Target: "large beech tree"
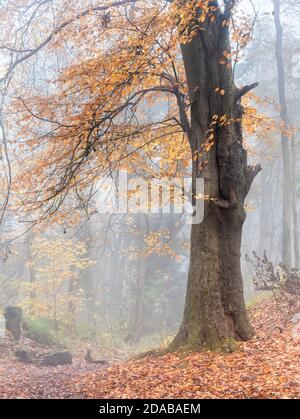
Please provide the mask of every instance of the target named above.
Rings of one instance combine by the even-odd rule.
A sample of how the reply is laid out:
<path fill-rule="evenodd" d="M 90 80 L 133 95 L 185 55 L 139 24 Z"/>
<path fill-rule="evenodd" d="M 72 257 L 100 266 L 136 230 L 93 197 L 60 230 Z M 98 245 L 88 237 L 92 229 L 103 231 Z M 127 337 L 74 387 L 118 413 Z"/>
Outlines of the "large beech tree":
<path fill-rule="evenodd" d="M 173 347 L 184 346 L 217 348 L 229 338 L 247 340 L 254 334 L 247 317 L 244 300 L 240 260 L 242 230 L 245 217 L 244 202 L 255 176 L 260 170 L 260 166 L 252 167 L 247 165 L 247 153 L 243 147 L 242 130 L 243 109 L 241 105 L 242 96 L 257 85 L 255 84 L 238 89 L 234 82 L 232 66 L 222 64 L 223 57 L 231 54 L 230 37 L 228 24 L 234 2 L 228 0 L 222 13 L 217 2 L 210 2 L 211 18 L 205 20 L 205 24 L 198 28 L 190 41 L 181 46 L 191 104 L 191 124 L 189 132 L 189 139 L 193 155 L 202 156 L 193 162 L 193 177 L 205 177 L 205 194 L 211 198 L 206 203 L 203 223 L 192 225 L 191 244 L 191 256 L 184 318 L 180 330 L 173 343 Z M 210 131 L 216 114 L 224 123 L 213 124 L 213 147 L 207 153 L 203 153 L 203 143 L 206 137 L 206 133 Z M 200 7 L 196 13 L 201 15 L 202 11 Z M 203 166 L 203 158 L 207 159 Z"/>
<path fill-rule="evenodd" d="M 59 0 L 53 9 L 48 0 L 29 3 L 20 1 L 2 10 L 2 19 L 7 25 L 1 33 L 1 49 L 7 58 L 5 71 L 1 79 L 7 122 L 12 129 L 12 139 L 22 166 L 14 175 L 12 188 L 22 196 L 21 205 L 41 222 L 49 216 L 62 217 L 62 208 L 67 196 L 84 201 L 87 190 L 97 178 L 120 167 L 139 167 L 146 171 L 152 156 L 158 153 L 165 166 L 165 175 L 172 176 L 192 165 L 193 179 L 204 178 L 205 209 L 203 223 L 192 225 L 190 266 L 183 323 L 170 348 L 219 349 L 230 339 L 246 340 L 254 336 L 245 309 L 240 261 L 241 237 L 245 217 L 244 202 L 260 166 L 252 167 L 247 164 L 247 154 L 243 146 L 242 129 L 243 109 L 240 99 L 256 85 L 236 87 L 231 61 L 230 28 L 235 1 L 179 0 L 170 1 L 156 0 L 143 1 L 129 0 L 111 2 L 84 1 L 79 5 Z M 41 88 L 34 77 L 45 79 L 47 88 Z M 163 103 L 168 103 L 167 110 L 158 111 Z"/>

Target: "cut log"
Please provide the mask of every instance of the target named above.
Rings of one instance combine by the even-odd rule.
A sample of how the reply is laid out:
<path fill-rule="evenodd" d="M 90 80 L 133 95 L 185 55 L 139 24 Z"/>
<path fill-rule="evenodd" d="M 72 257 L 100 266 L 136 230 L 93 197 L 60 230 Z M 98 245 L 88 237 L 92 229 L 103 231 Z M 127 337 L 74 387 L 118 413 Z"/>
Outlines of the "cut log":
<path fill-rule="evenodd" d="M 52 366 L 65 365 L 72 364 L 72 355 L 70 352 L 66 351 L 64 352 L 59 352 L 42 356 L 39 362 L 41 366 Z"/>
<path fill-rule="evenodd" d="M 25 350 L 18 350 L 15 352 L 15 356 L 19 359 L 18 360 L 24 363 L 31 364 L 33 364 L 35 362 L 34 359 L 31 354 L 30 354 Z"/>
<path fill-rule="evenodd" d="M 39 354 L 34 352 L 29 352 L 23 349 L 15 351 L 15 355 L 19 361 L 24 363 L 37 365 L 38 366 L 50 366 L 67 365 L 72 364 L 72 354 L 68 351 L 52 353 L 43 354 Z"/>

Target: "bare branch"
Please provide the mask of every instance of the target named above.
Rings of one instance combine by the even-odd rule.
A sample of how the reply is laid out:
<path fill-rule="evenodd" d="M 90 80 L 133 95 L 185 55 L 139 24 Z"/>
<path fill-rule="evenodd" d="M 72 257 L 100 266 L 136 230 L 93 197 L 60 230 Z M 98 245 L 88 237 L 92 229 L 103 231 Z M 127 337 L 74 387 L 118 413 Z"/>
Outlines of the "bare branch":
<path fill-rule="evenodd" d="M 246 177 L 247 179 L 247 187 L 248 191 L 249 191 L 254 180 L 258 173 L 262 170 L 262 166 L 259 164 L 255 166 L 248 166 L 247 169 Z"/>
<path fill-rule="evenodd" d="M 96 6 L 88 9 L 67 20 L 57 27 L 44 41 L 39 44 L 36 48 L 30 49 L 28 53 L 19 58 L 10 65 L 5 75 L 0 79 L 0 83 L 6 80 L 8 76 L 12 73 L 17 66 L 21 63 L 32 57 L 50 43 L 57 34 L 62 31 L 71 24 L 83 17 L 88 15 L 94 12 L 102 12 L 114 7 L 118 7 L 138 2 L 140 0 L 122 0 L 118 1 L 115 1 L 107 5 L 103 6 Z M 4 48 L 2 45 L 2 49 Z"/>
<path fill-rule="evenodd" d="M 247 85 L 241 88 L 242 89 L 237 89 L 237 91 L 235 97 L 235 101 L 237 101 L 241 99 L 241 97 L 248 93 L 250 91 L 257 87 L 260 84 L 258 83 L 254 83 L 250 85 Z"/>

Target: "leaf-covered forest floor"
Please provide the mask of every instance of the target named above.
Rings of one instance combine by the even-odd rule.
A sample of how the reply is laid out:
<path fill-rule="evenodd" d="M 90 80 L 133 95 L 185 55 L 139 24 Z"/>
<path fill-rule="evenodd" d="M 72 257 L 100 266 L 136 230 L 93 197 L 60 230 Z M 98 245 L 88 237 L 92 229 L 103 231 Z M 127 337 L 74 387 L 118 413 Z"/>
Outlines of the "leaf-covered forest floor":
<path fill-rule="evenodd" d="M 257 333 L 256 338 L 249 342 L 240 344 L 238 350 L 229 354 L 204 353 L 170 354 L 160 357 L 118 362 L 108 368 L 86 363 L 83 357 L 75 357 L 73 365 L 57 367 L 38 367 L 25 365 L 16 361 L 13 356 L 0 354 L 0 398 L 300 398 L 300 374 L 299 370 L 300 352 L 300 320 L 296 314 L 300 312 L 300 300 L 286 296 L 282 298 L 266 300 L 260 303 L 250 310 L 250 316 Z"/>

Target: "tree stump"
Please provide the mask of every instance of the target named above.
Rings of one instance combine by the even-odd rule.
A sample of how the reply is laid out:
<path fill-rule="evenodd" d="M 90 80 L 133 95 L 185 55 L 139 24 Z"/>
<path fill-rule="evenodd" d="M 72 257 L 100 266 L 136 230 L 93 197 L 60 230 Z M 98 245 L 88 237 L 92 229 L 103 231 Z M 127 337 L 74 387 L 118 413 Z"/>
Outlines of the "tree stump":
<path fill-rule="evenodd" d="M 22 312 L 22 308 L 10 306 L 5 309 L 4 314 L 5 319 L 6 323 L 6 330 L 12 334 L 13 338 L 17 341 L 20 339 L 21 335 L 21 328 Z"/>
<path fill-rule="evenodd" d="M 87 362 L 95 364 L 108 365 L 108 362 L 105 360 L 96 360 L 92 358 L 94 357 L 92 357 L 90 349 L 88 349 L 86 354 L 85 359 Z"/>

